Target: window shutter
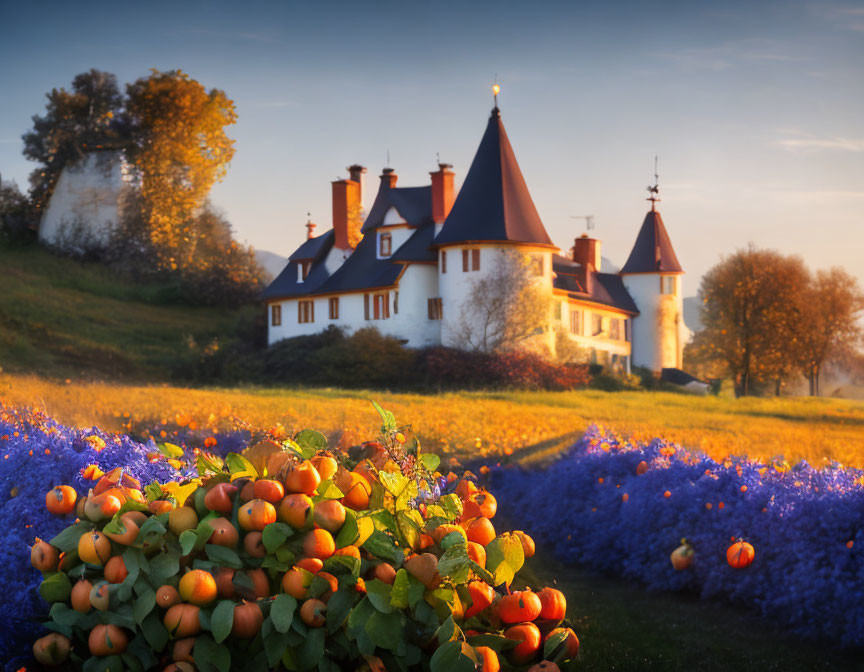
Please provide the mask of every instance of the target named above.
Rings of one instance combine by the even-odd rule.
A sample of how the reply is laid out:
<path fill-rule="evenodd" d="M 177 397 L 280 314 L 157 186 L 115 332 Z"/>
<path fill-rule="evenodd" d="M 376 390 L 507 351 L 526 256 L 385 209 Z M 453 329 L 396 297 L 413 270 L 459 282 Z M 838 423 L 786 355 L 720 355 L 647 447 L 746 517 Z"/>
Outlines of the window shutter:
<path fill-rule="evenodd" d="M 370 320 L 369 294 L 367 292 L 364 296 L 364 316 L 365 320 Z"/>
<path fill-rule="evenodd" d="M 478 249 L 471 250 L 472 260 L 472 271 L 480 271 L 480 250 Z"/>
<path fill-rule="evenodd" d="M 468 272 L 469 268 L 469 250 L 463 248 L 462 253 L 462 262 L 463 272 Z"/>
<path fill-rule="evenodd" d="M 442 274 L 447 272 L 447 254 L 446 250 L 442 250 L 441 253 L 441 269 Z"/>

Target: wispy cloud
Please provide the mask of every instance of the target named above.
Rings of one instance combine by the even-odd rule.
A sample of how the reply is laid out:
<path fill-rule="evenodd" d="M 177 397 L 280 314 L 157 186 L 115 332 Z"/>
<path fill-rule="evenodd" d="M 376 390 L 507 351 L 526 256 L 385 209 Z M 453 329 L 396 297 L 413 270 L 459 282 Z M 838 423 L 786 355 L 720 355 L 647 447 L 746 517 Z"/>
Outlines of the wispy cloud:
<path fill-rule="evenodd" d="M 181 31 L 182 35 L 194 35 L 242 41 L 263 43 L 270 44 L 288 44 L 276 36 L 260 32 L 236 31 L 227 31 L 199 28 L 189 28 Z M 171 33 L 172 36 L 177 36 L 177 33 Z"/>
<path fill-rule="evenodd" d="M 753 39 L 728 42 L 714 46 L 683 49 L 671 52 L 663 52 L 655 54 L 660 58 L 673 62 L 682 69 L 695 71 L 704 70 L 719 72 L 730 68 L 755 62 L 800 63 L 812 60 L 808 57 L 794 51 L 792 47 L 778 41 L 761 39 Z"/>
<path fill-rule="evenodd" d="M 864 152 L 864 139 L 856 139 L 841 137 L 826 137 L 822 138 L 812 137 L 796 137 L 792 138 L 785 138 L 778 141 L 779 146 L 791 152 L 798 153 L 808 153 L 824 151 L 829 151 L 850 152 L 855 153 Z"/>
<path fill-rule="evenodd" d="M 828 6 L 816 5 L 814 8 L 815 13 L 834 23 L 836 27 L 864 33 L 864 7 L 858 6 Z"/>

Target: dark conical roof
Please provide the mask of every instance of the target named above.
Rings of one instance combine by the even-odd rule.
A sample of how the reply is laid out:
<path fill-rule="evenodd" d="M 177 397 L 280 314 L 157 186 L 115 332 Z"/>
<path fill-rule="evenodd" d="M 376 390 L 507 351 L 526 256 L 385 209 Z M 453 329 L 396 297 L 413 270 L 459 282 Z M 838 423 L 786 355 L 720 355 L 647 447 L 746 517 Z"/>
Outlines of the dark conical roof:
<path fill-rule="evenodd" d="M 633 248 L 626 262 L 619 272 L 623 274 L 632 273 L 655 273 L 659 272 L 678 273 L 684 272 L 677 258 L 659 212 L 652 210 L 647 213 L 639 232 Z"/>
<path fill-rule="evenodd" d="M 494 108 L 484 135 L 459 193 L 441 231 L 435 239 L 435 244 L 450 244 L 466 242 L 519 242 L 554 247 L 542 223 L 532 200 L 501 120 L 499 109 Z"/>

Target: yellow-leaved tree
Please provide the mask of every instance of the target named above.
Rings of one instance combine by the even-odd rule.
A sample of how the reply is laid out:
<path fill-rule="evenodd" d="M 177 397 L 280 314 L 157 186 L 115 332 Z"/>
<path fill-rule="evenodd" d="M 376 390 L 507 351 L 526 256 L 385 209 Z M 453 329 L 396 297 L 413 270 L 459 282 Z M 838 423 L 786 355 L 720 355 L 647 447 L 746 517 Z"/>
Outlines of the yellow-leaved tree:
<path fill-rule="evenodd" d="M 213 184 L 223 178 L 234 153 L 233 140 L 227 136 L 224 128 L 236 122 L 235 105 L 222 90 L 209 90 L 180 70 L 161 72 L 153 70 L 149 77 L 142 78 L 127 87 L 127 110 L 133 141 L 127 151 L 127 156 L 137 169 L 143 212 L 159 266 L 172 269 L 185 268 L 197 264 L 198 233 L 194 223 Z"/>

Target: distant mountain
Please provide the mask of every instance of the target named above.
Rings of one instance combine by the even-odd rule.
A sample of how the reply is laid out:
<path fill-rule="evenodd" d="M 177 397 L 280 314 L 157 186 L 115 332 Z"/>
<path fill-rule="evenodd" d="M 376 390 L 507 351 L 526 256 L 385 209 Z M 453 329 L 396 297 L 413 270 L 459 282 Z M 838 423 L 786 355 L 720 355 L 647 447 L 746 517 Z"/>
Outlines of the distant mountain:
<path fill-rule="evenodd" d="M 272 281 L 284 269 L 288 262 L 287 258 L 275 253 L 268 251 L 255 249 L 255 254 L 258 262 L 270 276 L 268 281 Z"/>
<path fill-rule="evenodd" d="M 701 303 L 697 295 L 683 298 L 683 316 L 685 324 L 692 332 L 700 331 L 703 327 L 700 316 Z"/>

